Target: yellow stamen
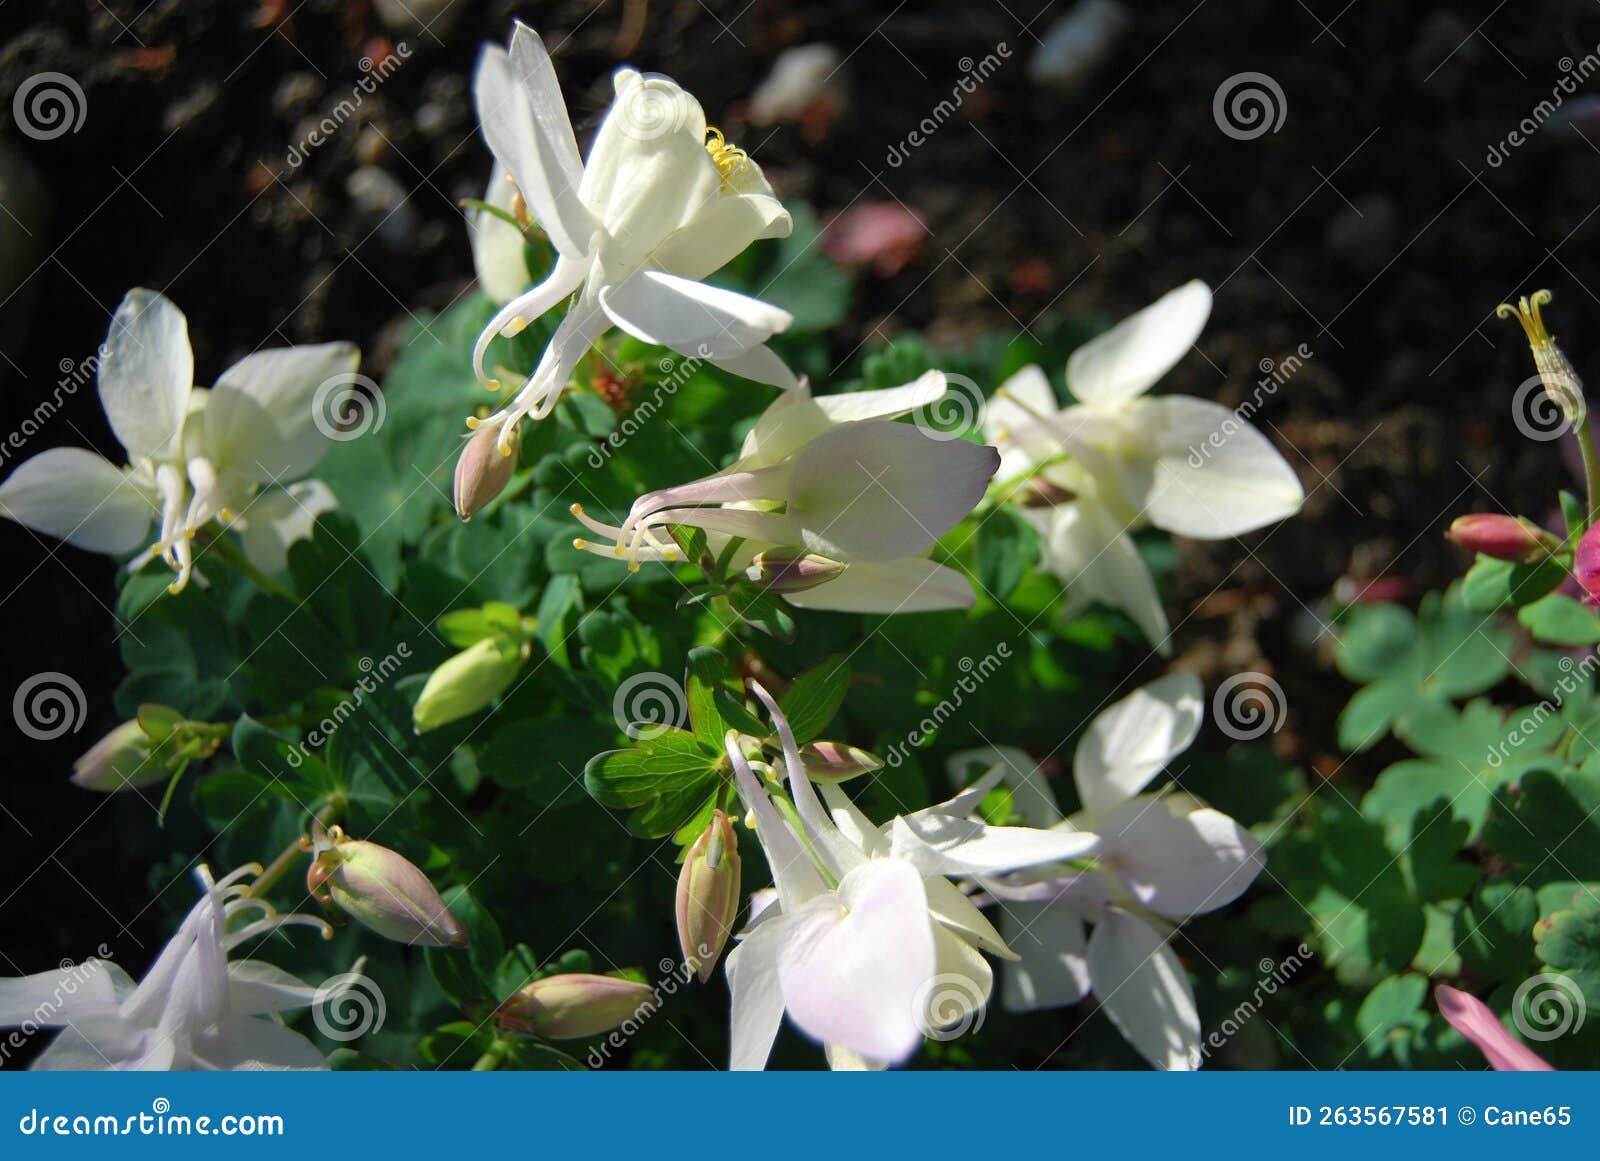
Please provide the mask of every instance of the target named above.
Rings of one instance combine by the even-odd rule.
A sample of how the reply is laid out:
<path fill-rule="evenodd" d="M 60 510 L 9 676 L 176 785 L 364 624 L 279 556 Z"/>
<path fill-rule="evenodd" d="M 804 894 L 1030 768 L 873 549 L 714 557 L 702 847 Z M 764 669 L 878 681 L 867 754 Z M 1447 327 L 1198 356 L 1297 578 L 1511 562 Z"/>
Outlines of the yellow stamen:
<path fill-rule="evenodd" d="M 476 431 L 481 425 L 481 420 L 475 416 L 468 416 L 465 421 L 466 427 L 470 430 Z"/>
<path fill-rule="evenodd" d="M 1495 312 L 1497 318 L 1515 317 L 1522 327 L 1531 346 L 1537 353 L 1538 348 L 1551 344 L 1553 340 L 1543 322 L 1540 307 L 1552 302 L 1552 293 L 1546 289 L 1540 289 L 1530 296 L 1521 297 L 1515 306 L 1505 303 L 1499 305 Z"/>
<path fill-rule="evenodd" d="M 501 337 L 509 339 L 518 336 L 527 326 L 529 321 L 520 317 L 516 317 L 506 324 L 500 333 Z"/>
<path fill-rule="evenodd" d="M 1537 370 L 1547 395 L 1560 406 L 1569 424 L 1581 423 L 1586 415 L 1586 403 L 1580 378 L 1543 322 L 1540 307 L 1553 301 L 1549 290 L 1540 289 L 1531 295 L 1520 298 L 1516 306 L 1501 304 L 1495 311 L 1497 318 L 1515 317 L 1527 336 Z"/>
<path fill-rule="evenodd" d="M 728 144 L 722 132 L 714 127 L 707 126 L 705 148 L 718 168 L 723 189 L 727 190 L 729 181 L 736 172 L 748 162 L 748 156 L 745 151 L 735 146 Z"/>

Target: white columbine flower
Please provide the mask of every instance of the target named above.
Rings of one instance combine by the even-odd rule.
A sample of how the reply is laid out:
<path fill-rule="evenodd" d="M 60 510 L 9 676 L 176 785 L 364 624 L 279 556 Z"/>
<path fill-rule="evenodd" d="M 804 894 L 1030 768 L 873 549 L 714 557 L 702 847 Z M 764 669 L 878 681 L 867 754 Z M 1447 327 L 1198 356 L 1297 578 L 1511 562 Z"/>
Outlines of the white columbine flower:
<path fill-rule="evenodd" d="M 49 1070 L 212 1070 L 319 1069 L 327 1066 L 320 1052 L 309 1040 L 271 1017 L 327 999 L 290 974 L 259 960 L 228 961 L 229 952 L 289 924 L 316 926 L 328 938 L 333 932 L 320 918 L 296 914 L 278 914 L 262 900 L 247 897 L 240 880 L 260 873 L 260 866 L 246 865 L 216 883 L 203 865 L 196 871 L 204 893 L 141 981 L 135 984 L 117 964 L 98 959 L 26 977 L 0 979 L 0 1026 L 59 1027 L 62 1031 L 32 1067 Z M 230 921 L 242 916 L 249 920 L 229 928 Z"/>
<path fill-rule="evenodd" d="M 1043 567 L 1061 578 L 1078 601 L 1095 600 L 1127 611 L 1150 640 L 1165 643 L 1169 626 L 1156 589 L 1129 533 L 1147 524 L 1180 535 L 1207 540 L 1237 536 L 1295 513 L 1304 499 L 1296 474 L 1266 438 L 1237 413 L 1214 402 L 1183 396 L 1148 397 L 1146 393 L 1195 343 L 1211 310 L 1212 295 L 1206 284 L 1192 280 L 1074 351 L 1067 364 L 1066 384 L 1077 403 L 1060 409 L 1044 372 L 1035 365 L 1022 369 L 1001 387 L 985 412 L 985 433 L 1004 455 L 999 481 L 1027 482 L 1048 506 L 1024 508 L 1040 531 Z"/>
<path fill-rule="evenodd" d="M 993 974 L 979 949 L 1011 955 L 996 931 L 946 876 L 991 875 L 1082 856 L 1095 848 L 1093 836 L 981 824 L 969 819 L 974 793 L 874 828 L 836 787 L 823 787 L 834 810 L 830 818 L 809 781 L 791 730 L 773 699 L 757 685 L 752 690 L 772 716 L 784 755 L 792 815 L 786 818 L 757 778 L 731 730 L 726 750 L 775 882 L 776 899 L 760 910 L 725 964 L 731 999 L 731 1067 L 736 1070 L 762 1069 L 785 1014 L 805 1034 L 824 1043 L 833 1068 L 883 1067 L 908 1059 L 927 1034 L 944 1025 L 961 1023 L 988 1001 Z"/>
<path fill-rule="evenodd" d="M 752 428 L 736 463 L 698 481 L 641 495 L 619 527 L 599 522 L 574 505 L 573 514 L 606 543 L 578 539 L 577 547 L 604 556 L 626 558 L 635 569 L 641 561 L 677 560 L 681 553 L 666 529 L 673 524 L 705 529 L 716 552 L 734 536 L 745 540 L 733 563 L 759 581 L 769 556 L 804 553 L 806 568 L 817 566 L 823 579 L 811 587 L 791 586 L 783 576 L 772 586 L 798 607 L 887 613 L 968 606 L 974 598 L 964 575 L 920 556 L 970 512 L 981 497 L 999 461 L 994 449 L 957 440 L 940 440 L 894 419 L 941 398 L 947 388 L 943 374 L 934 370 L 907 386 L 814 398 L 803 383 L 776 399 Z"/>
<path fill-rule="evenodd" d="M 533 374 L 503 413 L 500 448 L 509 455 L 521 417 L 544 418 L 554 406 L 582 355 L 613 325 L 642 340 L 713 362 L 747 378 L 788 388 L 794 376 L 763 342 L 793 321 L 785 311 L 701 281 L 759 239 L 787 236 L 793 225 L 756 163 L 708 126 L 699 103 L 668 78 L 622 68 L 614 76 L 615 98 L 583 163 L 549 56 L 537 32 L 518 22 L 508 52 L 495 45 L 485 47 L 475 76 L 474 94 L 482 130 L 498 165 L 511 176 L 531 218 L 549 238 L 559 257 L 546 281 L 508 302 L 485 327 L 476 345 L 473 363 L 481 381 L 499 389 L 484 371 L 484 355 L 493 337 L 514 335 L 567 297 L 577 295 Z M 503 233 L 497 242 L 484 223 L 479 233 L 479 270 L 493 270 L 485 289 L 497 295 L 514 274 Z M 485 253 L 487 246 L 502 247 L 499 258 Z"/>
<path fill-rule="evenodd" d="M 193 567 L 192 537 L 214 517 L 243 534 L 244 548 L 258 568 L 281 571 L 289 542 L 305 536 L 316 515 L 335 506 L 333 496 L 321 482 L 301 479 L 318 464 L 329 443 L 316 424 L 317 391 L 327 383 L 347 382 L 359 363 L 359 351 L 347 342 L 254 352 L 226 371 L 211 390 L 194 387 L 194 363 L 184 314 L 158 292 L 135 288 L 124 297 L 114 317 L 98 368 L 99 395 L 110 424 L 130 459 L 122 468 L 85 449 L 55 448 L 28 459 L 0 487 L 0 515 L 88 550 L 120 555 L 146 544 L 152 521 L 158 521 L 157 540 L 128 565 L 135 570 L 159 555 L 175 570 L 174 592 L 186 585 Z M 300 482 L 251 502 L 261 485 Z"/>
<path fill-rule="evenodd" d="M 1261 845 L 1233 819 L 1179 792 L 1141 793 L 1151 780 L 1193 741 L 1203 712 L 1202 688 L 1192 675 L 1176 674 L 1151 682 L 1097 716 L 1077 745 L 1073 774 L 1083 810 L 1064 820 L 1040 769 L 1022 751 L 1005 746 L 954 755 L 951 772 L 957 778 L 973 763 L 999 763 L 1013 791 L 1013 809 L 1029 825 L 1096 834 L 1098 842 L 1093 869 L 1040 871 L 980 881 L 1002 908 L 1001 930 L 1021 959 L 1005 968 L 1001 1002 L 1008 1010 L 1023 1011 L 1072 1005 L 1092 991 L 1124 1038 L 1157 1068 L 1194 1069 L 1200 1061 L 1200 1023 L 1187 974 L 1168 944 L 1176 921 L 1230 904 L 1250 885 L 1266 863 Z M 1086 943 L 1084 922 L 1095 925 Z"/>

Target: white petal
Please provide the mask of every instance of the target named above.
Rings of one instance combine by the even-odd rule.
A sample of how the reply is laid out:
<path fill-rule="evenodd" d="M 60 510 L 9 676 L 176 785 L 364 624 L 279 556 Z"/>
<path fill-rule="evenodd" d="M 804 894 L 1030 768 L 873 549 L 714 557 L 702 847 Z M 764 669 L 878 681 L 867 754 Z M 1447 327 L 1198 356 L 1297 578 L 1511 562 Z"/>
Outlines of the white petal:
<path fill-rule="evenodd" d="M 888 837 L 863 814 L 840 786 L 832 784 L 826 784 L 821 787 L 821 794 L 829 810 L 835 825 L 851 842 L 866 854 L 876 857 L 889 856 L 891 847 Z"/>
<path fill-rule="evenodd" d="M 999 462 L 994 449 L 958 440 L 936 440 L 911 425 L 879 421 L 844 424 L 814 439 L 795 458 L 789 487 L 789 515 L 806 525 L 806 547 L 838 560 L 889 560 L 922 552 L 963 519 L 980 500 Z"/>
<path fill-rule="evenodd" d="M 233 1071 L 292 1070 L 318 1070 L 327 1068 L 327 1062 L 314 1044 L 303 1035 L 271 1020 L 245 1016 L 233 1016 L 195 1035 L 191 1048 L 198 1060 L 211 1069 Z"/>
<path fill-rule="evenodd" d="M 922 1042 L 920 996 L 935 972 L 934 936 L 921 877 L 912 867 L 893 860 L 874 860 L 846 874 L 836 891 L 811 900 L 784 921 L 777 967 L 789 1016 L 803 1032 L 822 1042 L 842 1045 L 872 1059 L 898 1063 L 911 1055 Z"/>
<path fill-rule="evenodd" d="M 949 929 L 984 951 L 1005 959 L 1016 959 L 1016 954 L 982 911 L 950 881 L 941 875 L 924 879 L 929 910 L 938 924 Z"/>
<path fill-rule="evenodd" d="M 1055 416 L 1061 410 L 1047 377 L 1038 365 L 1030 365 L 1016 372 L 999 387 L 985 405 L 983 428 L 986 439 L 1002 453 L 1002 464 L 998 475 L 1002 480 L 1018 474 L 1063 453 L 1063 447 L 1055 429 L 1046 422 L 1047 417 Z"/>
<path fill-rule="evenodd" d="M 887 1068 L 887 1063 L 869 1060 L 859 1053 L 839 1045 L 824 1045 L 825 1055 L 830 1071 L 881 1071 Z"/>
<path fill-rule="evenodd" d="M 1090 816 L 1097 819 L 1144 788 L 1170 760 L 1188 748 L 1198 732 L 1203 712 L 1202 686 L 1194 675 L 1176 672 L 1141 687 L 1097 716 L 1078 743 L 1074 759 L 1074 775 L 1081 801 Z"/>
<path fill-rule="evenodd" d="M 188 396 L 194 384 L 193 357 L 184 314 L 162 294 L 138 287 L 125 295 L 113 318 L 99 372 L 99 397 L 116 436 L 131 455 L 160 459 L 173 457 L 188 409 Z"/>
<path fill-rule="evenodd" d="M 117 554 L 131 551 L 145 543 L 152 522 L 160 513 L 153 489 L 94 453 L 78 448 L 50 449 L 24 462 L 0 486 L 0 514 L 39 532 L 60 538 L 84 550 Z"/>
<path fill-rule="evenodd" d="M 757 929 L 727 954 L 724 968 L 730 995 L 730 1069 L 736 1071 L 759 1071 L 764 1069 L 783 1017 L 785 999 L 779 982 L 777 957 L 783 934 L 781 922 L 771 922 Z"/>
<path fill-rule="evenodd" d="M 772 349 L 766 346 L 757 346 L 730 356 L 712 358 L 712 362 L 721 369 L 742 378 L 787 390 L 792 389 L 798 381 L 795 374 Z"/>
<path fill-rule="evenodd" d="M 1102 857 L 1145 908 L 1176 919 L 1204 913 L 1230 903 L 1249 887 L 1265 865 L 1265 854 L 1259 842 L 1233 819 L 1211 808 L 1202 808 L 1180 816 L 1173 813 L 1166 801 L 1143 796 L 1114 807 L 1097 827 L 1103 842 Z"/>
<path fill-rule="evenodd" d="M 1063 818 L 1054 793 L 1040 767 L 1029 754 L 1015 746 L 985 746 L 958 752 L 948 759 L 947 768 L 955 785 L 962 788 L 970 783 L 972 774 L 981 773 L 997 764 L 1002 768 L 1004 779 L 1012 794 L 1012 811 L 1027 825 L 1035 827 L 1051 827 Z"/>
<path fill-rule="evenodd" d="M 1297 475 L 1266 437 L 1231 410 L 1213 402 L 1172 395 L 1142 402 L 1138 414 L 1138 425 L 1152 435 L 1157 460 L 1145 514 L 1153 525 L 1178 534 L 1210 540 L 1238 535 L 1282 519 L 1298 511 L 1305 497 Z"/>
<path fill-rule="evenodd" d="M 257 483 L 287 482 L 302 477 L 318 463 L 332 443 L 324 426 L 337 417 L 339 405 L 349 397 L 361 354 L 353 344 L 340 342 L 259 351 L 245 357 L 222 374 L 209 396 L 203 413 L 206 453 L 213 462 Z"/>
<path fill-rule="evenodd" d="M 945 373 L 931 369 L 912 382 L 898 387 L 827 395 L 815 397 L 815 405 L 834 423 L 852 422 L 873 419 L 896 419 L 937 402 L 946 394 L 948 388 Z"/>
<path fill-rule="evenodd" d="M 571 125 L 549 57 L 537 33 L 519 22 L 514 30 L 510 54 L 495 45 L 485 46 L 474 77 L 474 99 L 483 133 L 494 155 L 514 176 L 530 213 L 561 254 L 575 258 L 585 253 L 596 225 L 577 192 L 584 173 Z"/>
<path fill-rule="evenodd" d="M 1068 588 L 1074 602 L 1097 602 L 1125 611 L 1163 655 L 1170 653 L 1169 626 L 1156 586 L 1132 538 L 1107 510 L 1093 501 L 1084 500 L 1055 507 L 1047 535 L 1041 542 L 1041 569 L 1058 577 Z"/>
<path fill-rule="evenodd" d="M 896 614 L 972 607 L 976 599 L 971 583 L 964 573 L 919 557 L 905 557 L 889 561 L 859 561 L 849 564 L 838 577 L 814 588 L 783 595 L 789 604 L 802 608 L 872 614 Z"/>
<path fill-rule="evenodd" d="M 229 1010 L 236 1015 L 255 1016 L 307 1007 L 317 1001 L 319 990 L 271 964 L 256 960 L 239 960 L 227 964 Z"/>
<path fill-rule="evenodd" d="M 1003 903 L 1001 926 L 1008 943 L 1020 959 L 1004 966 L 1002 977 L 1002 1006 L 1009 1011 L 1029 1011 L 1056 1008 L 1080 1002 L 1090 989 L 1083 920 L 1069 908 L 1058 903 Z"/>
<path fill-rule="evenodd" d="M 1067 384 L 1074 397 L 1085 403 L 1119 403 L 1144 393 L 1189 351 L 1202 331 L 1211 309 L 1212 291 L 1202 282 L 1191 280 L 1074 351 L 1067 364 Z"/>
<path fill-rule="evenodd" d="M 1172 1070 L 1198 1069 L 1200 1058 L 1200 1024 L 1189 979 L 1177 957 L 1147 923 L 1113 907 L 1107 910 L 1096 925 L 1088 949 L 1089 968 L 1096 997 L 1124 1038 L 1157 1068 Z"/>
<path fill-rule="evenodd" d="M 107 961 L 91 959 L 84 963 L 22 977 L 0 978 L 0 1027 L 14 1027 L 29 1023 L 41 1028 L 58 1027 L 99 1016 L 114 1015 L 116 1010 L 115 980 L 108 968 L 115 968 Z"/>
<path fill-rule="evenodd" d="M 687 355 L 707 359 L 727 358 L 746 351 L 788 328 L 794 318 L 787 312 L 743 294 L 653 270 L 642 270 L 617 285 L 600 289 L 600 305 L 618 327 L 644 342 L 667 346 Z"/>
<path fill-rule="evenodd" d="M 318 479 L 300 481 L 286 488 L 269 491 L 255 500 L 248 508 L 241 543 L 247 557 L 253 565 L 269 575 L 281 573 L 287 568 L 287 552 L 292 543 L 309 538 L 316 517 L 337 508 L 337 499 L 329 488 Z"/>
<path fill-rule="evenodd" d="M 912 815 L 897 817 L 891 825 L 894 858 L 910 861 L 926 875 L 998 875 L 1038 865 L 1068 861 L 1093 854 L 1099 841 L 1093 834 L 1057 829 L 1042 830 L 1029 827 L 992 827 L 976 820 L 956 818 L 924 810 Z"/>
<path fill-rule="evenodd" d="M 924 1029 L 943 1039 L 955 1039 L 961 1033 L 982 1026 L 984 1009 L 988 1003 L 993 991 L 993 969 L 976 948 L 948 928 L 936 925 L 934 931 L 936 958 L 936 971 L 929 985 L 923 989 L 923 1009 L 918 1018 Z"/>
<path fill-rule="evenodd" d="M 495 215 L 479 210 L 469 213 L 467 220 L 475 271 L 480 288 L 492 302 L 508 303 L 528 288 L 532 278 L 526 264 L 524 239 L 520 230 Z M 483 201 L 510 213 L 517 193 L 507 169 L 498 160 L 494 163 Z"/>

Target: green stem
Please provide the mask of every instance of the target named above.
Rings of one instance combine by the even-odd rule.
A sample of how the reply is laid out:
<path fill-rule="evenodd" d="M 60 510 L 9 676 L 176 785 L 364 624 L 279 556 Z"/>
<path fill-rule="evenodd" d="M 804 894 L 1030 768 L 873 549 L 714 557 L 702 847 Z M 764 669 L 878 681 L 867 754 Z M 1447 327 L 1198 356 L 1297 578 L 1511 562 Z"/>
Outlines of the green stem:
<path fill-rule="evenodd" d="M 1578 417 L 1576 433 L 1584 468 L 1588 502 L 1587 507 L 1588 523 L 1593 526 L 1600 518 L 1600 456 L 1597 452 L 1593 430 L 1588 422 L 1586 412 Z"/>
<path fill-rule="evenodd" d="M 300 836 L 287 845 L 249 886 L 243 894 L 248 898 L 259 898 L 277 882 L 300 855 L 307 853 Z M 317 821 L 325 825 L 342 807 L 342 802 L 332 801 L 323 806 L 316 814 Z"/>
<path fill-rule="evenodd" d="M 280 597 L 296 605 L 300 604 L 300 598 L 290 590 L 263 572 L 253 564 L 222 534 L 208 543 L 208 549 L 216 552 L 219 558 L 234 568 L 264 591 Z"/>
<path fill-rule="evenodd" d="M 508 1054 L 512 1046 L 511 1042 L 498 1036 L 490 1046 L 471 1066 L 470 1071 L 496 1071 Z"/>

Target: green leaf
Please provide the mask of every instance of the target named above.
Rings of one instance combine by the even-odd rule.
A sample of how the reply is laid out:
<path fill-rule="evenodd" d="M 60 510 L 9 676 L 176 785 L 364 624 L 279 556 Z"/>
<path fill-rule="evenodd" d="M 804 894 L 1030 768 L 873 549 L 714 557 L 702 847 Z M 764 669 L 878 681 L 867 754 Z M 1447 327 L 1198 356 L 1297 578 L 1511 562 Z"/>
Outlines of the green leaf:
<path fill-rule="evenodd" d="M 797 744 L 802 745 L 820 736 L 827 728 L 838 711 L 850 684 L 851 672 L 848 659 L 842 656 L 833 658 L 799 676 L 778 702 L 793 731 Z"/>
<path fill-rule="evenodd" d="M 1518 783 L 1497 791 L 1484 831 L 1484 843 L 1502 858 L 1526 868 L 1529 880 L 1540 882 L 1552 879 L 1600 880 L 1600 774 L 1568 770 L 1562 777 L 1541 768 L 1524 774 Z"/>
<path fill-rule="evenodd" d="M 734 614 L 753 629 L 784 642 L 793 641 L 795 634 L 795 622 L 787 604 L 779 597 L 754 584 L 741 582 L 729 587 L 726 596 Z"/>
<path fill-rule="evenodd" d="M 690 728 L 703 747 L 715 754 L 723 753 L 725 735 L 730 727 L 719 707 L 718 693 L 726 693 L 737 686 L 737 680 L 730 664 L 720 651 L 709 647 L 697 647 L 688 653 L 685 689 Z"/>
<path fill-rule="evenodd" d="M 1519 982 L 1528 976 L 1533 956 L 1533 928 L 1539 917 L 1539 908 L 1534 891 L 1510 882 L 1486 883 L 1473 899 L 1458 912 L 1455 918 L 1455 938 L 1465 965 L 1475 973 L 1496 980 Z"/>
<path fill-rule="evenodd" d="M 1567 576 L 1566 568 L 1558 561 L 1547 559 L 1534 564 L 1513 563 L 1480 555 L 1462 581 L 1462 591 L 1466 608 L 1475 613 L 1488 613 L 1507 606 L 1525 606 L 1552 592 Z"/>
<path fill-rule="evenodd" d="M 1356 1027 L 1369 1058 L 1376 1059 L 1386 1055 L 1395 1055 L 1404 1062 L 1408 1041 L 1424 1027 L 1428 1019 L 1421 1007 L 1427 992 L 1427 980 L 1420 975 L 1406 974 L 1385 979 L 1368 993 L 1356 1015 Z"/>
<path fill-rule="evenodd" d="M 454 886 L 441 893 L 445 904 L 468 932 L 467 949 L 426 948 L 425 958 L 431 973 L 442 990 L 460 1005 L 484 999 L 494 994 L 500 963 L 505 954 L 503 940 L 497 923 L 464 886 Z"/>
<path fill-rule="evenodd" d="M 657 838 L 669 836 L 696 812 L 722 779 L 721 766 L 726 760 L 707 754 L 693 734 L 685 730 L 666 728 L 659 735 L 641 739 L 635 748 L 596 754 L 585 767 L 584 784 L 593 798 L 602 805 L 617 808 L 637 808 L 629 819 L 629 829 L 643 837 Z"/>
<path fill-rule="evenodd" d="M 1536 639 L 1546 643 L 1567 646 L 1581 646 L 1600 642 L 1600 617 L 1577 600 L 1564 595 L 1553 593 L 1521 608 L 1517 618 Z"/>
<path fill-rule="evenodd" d="M 981 587 L 997 602 L 1007 600 L 1038 556 L 1038 537 L 1034 530 L 1021 515 L 1009 506 L 1004 506 L 984 516 L 978 527 L 976 539 L 977 579 Z"/>

